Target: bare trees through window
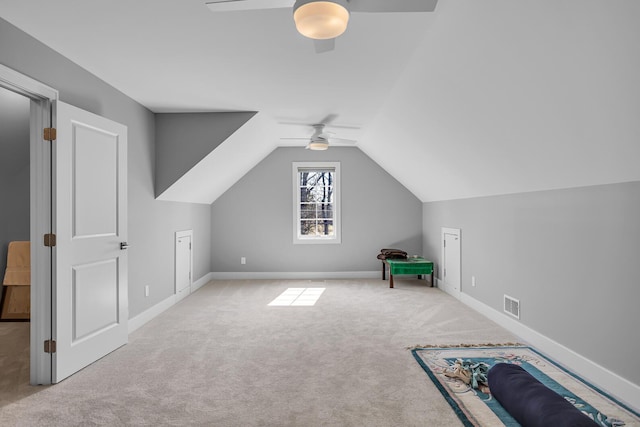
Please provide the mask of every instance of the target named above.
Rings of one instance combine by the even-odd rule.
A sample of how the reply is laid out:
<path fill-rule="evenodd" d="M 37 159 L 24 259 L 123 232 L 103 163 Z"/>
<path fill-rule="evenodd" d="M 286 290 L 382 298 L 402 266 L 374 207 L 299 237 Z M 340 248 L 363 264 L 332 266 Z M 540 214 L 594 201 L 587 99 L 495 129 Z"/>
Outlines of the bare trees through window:
<path fill-rule="evenodd" d="M 334 171 L 328 170 L 300 170 L 298 174 L 299 175 L 300 227 L 300 235 L 305 236 L 329 236 L 334 235 Z"/>
<path fill-rule="evenodd" d="M 293 210 L 293 244 L 341 244 L 340 199 L 340 162 L 293 162 L 293 197 L 294 201 Z"/>

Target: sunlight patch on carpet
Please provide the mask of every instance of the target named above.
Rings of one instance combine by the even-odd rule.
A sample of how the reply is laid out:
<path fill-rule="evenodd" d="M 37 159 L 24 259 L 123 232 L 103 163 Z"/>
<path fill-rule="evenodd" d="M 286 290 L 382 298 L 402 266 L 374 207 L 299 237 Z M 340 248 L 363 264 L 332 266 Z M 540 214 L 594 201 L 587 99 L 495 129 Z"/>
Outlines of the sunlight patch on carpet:
<path fill-rule="evenodd" d="M 317 301 L 325 290 L 325 288 L 289 288 L 267 305 L 272 306 L 314 306 Z"/>

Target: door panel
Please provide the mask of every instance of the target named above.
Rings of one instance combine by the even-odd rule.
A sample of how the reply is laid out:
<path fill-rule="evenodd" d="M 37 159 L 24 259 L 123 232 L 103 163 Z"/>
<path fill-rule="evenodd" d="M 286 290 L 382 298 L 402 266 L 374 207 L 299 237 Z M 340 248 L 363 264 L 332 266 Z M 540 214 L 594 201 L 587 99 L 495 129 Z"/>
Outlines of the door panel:
<path fill-rule="evenodd" d="M 99 262 L 73 266 L 73 287 L 72 291 L 73 311 L 72 325 L 73 331 L 72 346 L 79 341 L 112 327 L 117 327 L 119 322 L 118 303 L 118 259 L 113 259 Z"/>
<path fill-rule="evenodd" d="M 118 203 L 117 173 L 118 169 L 118 138 L 99 129 L 89 128 L 80 123 L 74 123 L 73 128 L 75 135 L 72 148 L 73 162 L 73 191 L 73 238 L 84 237 L 94 237 L 102 235 L 117 235 Z M 102 179 L 93 179 L 97 175 Z"/>
<path fill-rule="evenodd" d="M 126 343 L 128 338 L 127 250 L 121 250 L 120 243 L 127 241 L 127 127 L 64 103 L 58 102 L 56 106 L 57 124 L 57 139 L 54 146 L 55 166 L 54 180 L 55 208 L 54 228 L 57 239 L 55 251 L 55 297 L 53 306 L 55 314 L 54 337 L 57 347 L 53 360 L 53 381 L 58 382 Z"/>

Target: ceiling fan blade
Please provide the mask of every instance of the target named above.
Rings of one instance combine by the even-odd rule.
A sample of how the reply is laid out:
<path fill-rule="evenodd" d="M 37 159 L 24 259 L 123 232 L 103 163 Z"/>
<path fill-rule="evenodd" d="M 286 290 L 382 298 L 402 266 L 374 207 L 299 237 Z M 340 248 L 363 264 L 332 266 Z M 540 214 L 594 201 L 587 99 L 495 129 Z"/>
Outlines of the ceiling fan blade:
<path fill-rule="evenodd" d="M 263 9 L 284 8 L 290 8 L 294 5 L 294 0 L 210 0 L 206 1 L 207 7 L 212 11 L 217 12 L 238 11 Z"/>
<path fill-rule="evenodd" d="M 350 0 L 348 4 L 351 12 L 387 13 L 400 12 L 434 12 L 438 0 L 397 0 L 393 1 L 385 0 Z"/>
<path fill-rule="evenodd" d="M 329 114 L 318 123 L 320 124 L 327 125 L 333 122 L 338 116 L 338 114 Z"/>
<path fill-rule="evenodd" d="M 331 124 L 332 129 L 333 128 L 340 129 L 350 129 L 357 130 L 361 129 L 361 126 L 354 125 L 338 124 Z"/>
<path fill-rule="evenodd" d="M 331 51 L 335 49 L 335 38 L 331 39 L 313 40 L 314 42 L 315 52 L 318 54 L 327 52 Z"/>
<path fill-rule="evenodd" d="M 310 137 L 281 137 L 280 140 L 295 141 L 301 141 L 308 142 L 310 139 Z"/>

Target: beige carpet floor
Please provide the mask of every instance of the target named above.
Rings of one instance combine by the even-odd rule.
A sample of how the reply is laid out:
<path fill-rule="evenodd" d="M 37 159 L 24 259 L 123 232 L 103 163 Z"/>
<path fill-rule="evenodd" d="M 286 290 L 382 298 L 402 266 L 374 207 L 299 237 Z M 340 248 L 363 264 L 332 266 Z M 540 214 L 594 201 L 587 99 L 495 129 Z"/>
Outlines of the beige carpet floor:
<path fill-rule="evenodd" d="M 28 395 L 30 391 L 29 380 L 29 352 L 30 322 L 0 322 L 0 410 L 5 403 L 15 400 L 21 396 Z"/>
<path fill-rule="evenodd" d="M 265 281 L 213 281 L 130 335 L 128 344 L 57 385 L 49 387 L 22 386 L 0 391 L 0 426 L 90 426 L 94 425 L 203 426 L 453 426 L 462 424 L 406 348 L 418 344 L 501 343 L 517 340 L 512 334 L 438 289 L 426 287 L 424 281 L 397 280 L 395 290 L 379 280 Z M 314 307 L 271 307 L 267 304 L 288 287 L 326 287 L 325 291 Z"/>

